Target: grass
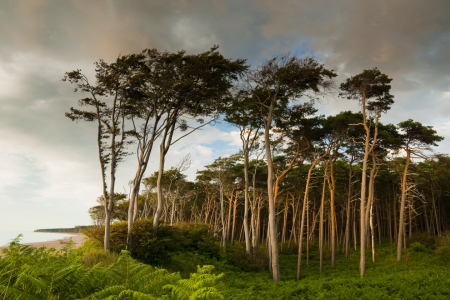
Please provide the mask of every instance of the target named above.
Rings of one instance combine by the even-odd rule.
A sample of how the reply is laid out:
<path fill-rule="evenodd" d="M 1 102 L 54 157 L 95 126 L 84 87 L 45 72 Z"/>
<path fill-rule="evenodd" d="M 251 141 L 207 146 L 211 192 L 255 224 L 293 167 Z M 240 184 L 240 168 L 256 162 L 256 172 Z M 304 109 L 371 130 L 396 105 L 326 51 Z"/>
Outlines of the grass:
<path fill-rule="evenodd" d="M 371 262 L 370 251 L 367 252 L 367 267 L 366 274 L 362 279 L 359 274 L 359 253 L 355 250 L 348 261 L 343 254 L 338 254 L 336 267 L 332 267 L 330 261 L 324 261 L 324 272 L 319 274 L 319 261 L 310 259 L 310 265 L 306 267 L 306 260 L 302 264 L 302 277 L 301 281 L 295 281 L 296 276 L 297 254 L 280 254 L 280 264 L 281 282 L 273 282 L 271 273 L 267 272 L 252 273 L 227 271 L 218 287 L 226 299 L 450 299 L 450 276 L 449 261 L 445 261 L 435 256 L 433 251 L 417 252 L 407 249 L 404 254 L 404 260 L 397 262 L 395 256 L 396 250 L 394 246 L 387 244 L 377 248 L 377 262 Z"/>
<path fill-rule="evenodd" d="M 209 275 L 200 275 L 198 265 L 214 265 L 214 275 L 208 289 L 219 292 L 211 295 L 211 299 L 220 298 L 219 293 L 226 299 L 446 299 L 450 299 L 450 248 L 447 243 L 440 241 L 429 246 L 413 241 L 403 253 L 403 261 L 397 262 L 395 245 L 384 244 L 376 248 L 376 262 L 371 261 L 370 249 L 367 250 L 366 275 L 362 278 L 359 273 L 359 251 L 353 251 L 347 260 L 342 252 L 338 253 L 336 267 L 331 266 L 329 249 L 325 249 L 323 274 L 319 272 L 319 264 L 317 247 L 313 246 L 310 253 L 310 265 L 306 266 L 305 258 L 302 263 L 302 279 L 296 282 L 297 256 L 295 248 L 280 254 L 280 264 L 281 282 L 273 282 L 271 273 L 265 269 L 264 248 L 250 260 L 246 258 L 244 244 L 229 245 L 227 253 L 220 253 L 220 257 L 204 255 L 199 251 L 171 252 L 171 258 L 164 265 L 156 266 L 167 269 L 160 279 L 161 286 L 173 284 L 171 289 L 186 287 L 185 282 L 192 282 Z M 6 259 L 0 261 L 0 267 L 14 272 L 17 288 L 22 273 L 28 272 L 41 281 L 44 287 L 47 281 L 47 271 L 53 269 L 63 271 L 69 266 L 81 276 L 88 276 L 92 270 L 99 275 L 93 278 L 91 290 L 106 289 L 111 283 L 105 280 L 108 270 L 114 270 L 120 267 L 120 255 L 114 252 L 108 253 L 104 252 L 100 243 L 88 240 L 81 248 L 74 250 L 64 250 L 59 252 L 37 249 L 32 251 L 25 246 L 15 245 Z M 61 290 L 58 295 L 69 295 L 71 290 Z M 176 294 L 166 294 L 167 299 L 177 299 Z M 146 269 L 145 265 L 139 263 L 136 267 Z M 123 277 L 127 272 L 115 272 Z M 36 268 L 32 273 L 27 265 Z M 143 282 L 142 289 L 147 288 L 145 284 L 153 284 Z M 137 281 L 138 275 L 133 279 L 129 282 Z M 0 288 L 0 300 L 2 295 Z"/>

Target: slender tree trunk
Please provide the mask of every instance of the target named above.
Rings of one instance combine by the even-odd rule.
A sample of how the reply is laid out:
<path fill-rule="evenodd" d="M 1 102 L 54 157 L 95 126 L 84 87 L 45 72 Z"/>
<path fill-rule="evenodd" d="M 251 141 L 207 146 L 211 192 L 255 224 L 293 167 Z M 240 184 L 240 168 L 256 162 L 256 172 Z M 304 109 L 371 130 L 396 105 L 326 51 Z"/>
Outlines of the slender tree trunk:
<path fill-rule="evenodd" d="M 393 185 L 393 193 L 394 197 L 393 206 L 394 229 L 394 233 L 395 241 L 398 242 L 398 232 L 397 227 L 398 229 L 397 220 L 397 196 L 395 191 L 395 187 Z"/>
<path fill-rule="evenodd" d="M 222 226 L 222 245 L 225 252 L 226 252 L 226 245 L 227 239 L 226 230 L 226 226 L 224 218 L 224 196 L 223 185 L 221 182 L 219 187 L 220 193 L 221 211 L 220 211 Z"/>
<path fill-rule="evenodd" d="M 409 206 L 408 204 L 409 212 L 409 238 L 413 237 L 412 236 L 412 213 L 413 201 L 413 197 L 410 196 L 409 199 Z"/>
<path fill-rule="evenodd" d="M 128 213 L 128 224 L 127 245 L 127 249 L 130 250 L 132 246 L 132 227 L 137 218 L 138 209 L 138 203 L 137 203 L 142 179 L 147 167 L 150 155 L 152 151 L 153 147 L 154 141 L 158 135 L 157 128 L 160 118 L 155 110 L 154 118 L 154 122 L 150 137 L 148 139 L 147 130 L 147 126 L 151 115 L 148 115 L 145 121 L 143 128 L 144 128 L 143 133 L 144 133 L 142 139 L 138 141 L 138 168 L 136 172 L 135 177 L 133 181 Z"/>
<path fill-rule="evenodd" d="M 236 215 L 237 203 L 239 192 L 237 190 L 234 202 L 233 215 L 233 224 L 232 228 L 231 243 L 234 244 L 234 237 L 235 229 Z"/>
<path fill-rule="evenodd" d="M 229 202 L 229 210 L 228 217 L 227 226 L 226 230 L 227 242 L 229 242 L 231 236 L 230 232 L 231 228 L 231 219 L 233 204 L 233 198 L 234 190 L 233 190 L 228 198 Z"/>
<path fill-rule="evenodd" d="M 436 208 L 434 192 L 433 182 L 431 185 L 432 202 L 435 219 L 436 225 L 436 231 L 438 236 L 440 236 L 440 229 L 439 220 Z"/>
<path fill-rule="evenodd" d="M 354 205 L 353 212 L 353 234 L 354 246 L 355 252 L 357 249 L 357 238 L 356 221 L 356 205 Z"/>
<path fill-rule="evenodd" d="M 267 167 L 268 177 L 267 181 L 268 185 L 269 218 L 269 227 L 270 231 L 268 235 L 270 238 L 270 242 L 271 250 L 273 281 L 280 281 L 279 263 L 278 252 L 277 232 L 276 227 L 276 217 L 274 197 L 273 181 L 274 177 L 273 168 L 272 157 L 270 143 L 270 130 L 272 121 L 272 117 L 274 109 L 274 100 L 272 100 L 270 105 L 268 117 L 265 121 L 265 143 L 266 153 Z"/>
<path fill-rule="evenodd" d="M 320 262 L 320 273 L 324 272 L 323 271 L 323 250 L 324 230 L 324 210 L 325 200 L 326 184 L 326 180 L 328 164 L 325 168 L 324 180 L 323 185 L 321 202 L 320 211 L 319 233 L 319 242 Z"/>
<path fill-rule="evenodd" d="M 335 190 L 334 167 L 334 163 L 332 160 L 331 164 L 330 177 L 331 182 L 330 187 L 330 207 L 331 229 L 331 261 L 333 268 L 336 264 L 336 226 L 335 205 Z"/>
<path fill-rule="evenodd" d="M 409 148 L 406 148 L 407 155 L 406 160 L 405 167 L 402 180 L 402 194 L 400 210 L 399 215 L 400 215 L 399 226 L 398 236 L 397 247 L 397 259 L 399 262 L 402 258 L 402 245 L 404 234 L 404 226 L 405 228 L 404 219 L 405 209 L 407 190 L 407 173 L 410 160 L 410 152 Z"/>
<path fill-rule="evenodd" d="M 156 237 L 157 232 L 159 225 L 159 223 L 163 210 L 164 203 L 162 189 L 162 180 L 164 172 L 165 157 L 170 147 L 172 140 L 176 124 L 172 122 L 171 126 L 167 125 L 163 135 L 162 140 L 160 147 L 160 157 L 158 174 L 157 183 L 157 207 L 153 221 L 153 236 Z M 167 140 L 167 145 L 166 143 Z"/>
<path fill-rule="evenodd" d="M 245 182 L 244 193 L 244 217 L 243 222 L 246 247 L 246 254 L 250 254 L 251 249 L 251 245 L 249 229 L 248 224 L 248 215 L 249 193 L 249 189 L 248 168 L 248 151 L 247 147 L 244 147 L 244 178 Z M 252 220 L 253 218 L 253 211 L 252 213 Z M 254 236 L 254 232 L 253 230 L 253 234 Z M 252 192 L 255 193 L 255 191 Z"/>
<path fill-rule="evenodd" d="M 352 161 L 349 166 L 350 170 L 349 181 L 349 185 L 347 201 L 346 218 L 346 227 L 345 231 L 346 233 L 345 240 L 346 258 L 349 259 L 350 255 L 350 219 L 351 213 L 350 215 L 351 209 L 352 188 Z"/>
<path fill-rule="evenodd" d="M 297 282 L 301 277 L 301 271 L 302 249 L 302 243 L 304 231 L 304 224 L 304 217 L 306 209 L 308 205 L 308 196 L 310 188 L 310 186 L 311 174 L 320 158 L 318 158 L 313 161 L 308 171 L 308 175 L 306 183 L 304 199 L 303 203 L 302 216 L 300 222 L 300 234 L 298 240 L 299 247 L 298 254 L 297 278 Z"/>
<path fill-rule="evenodd" d="M 371 236 L 372 254 L 372 261 L 375 262 L 375 250 L 374 233 L 373 216 L 373 204 L 370 209 L 370 222 Z"/>
<path fill-rule="evenodd" d="M 289 193 L 287 193 L 286 198 L 286 200 L 284 212 L 284 216 L 283 225 L 282 234 L 281 239 L 282 237 L 281 244 L 281 251 L 283 251 L 283 247 L 285 242 L 286 229 L 287 223 L 287 219 L 289 207 Z"/>

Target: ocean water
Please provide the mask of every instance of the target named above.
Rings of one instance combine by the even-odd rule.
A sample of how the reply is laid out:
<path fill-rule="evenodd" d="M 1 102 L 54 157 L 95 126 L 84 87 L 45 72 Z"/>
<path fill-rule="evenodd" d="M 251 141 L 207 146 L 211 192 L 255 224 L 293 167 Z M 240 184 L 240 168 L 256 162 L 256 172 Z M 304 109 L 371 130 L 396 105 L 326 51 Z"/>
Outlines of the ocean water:
<path fill-rule="evenodd" d="M 22 234 L 21 243 L 31 243 L 48 241 L 61 239 L 65 237 L 73 236 L 73 234 L 67 233 L 47 233 L 43 232 L 23 231 L 0 231 L 0 247 L 6 246 L 10 243 L 12 239 L 16 238 L 20 234 Z"/>

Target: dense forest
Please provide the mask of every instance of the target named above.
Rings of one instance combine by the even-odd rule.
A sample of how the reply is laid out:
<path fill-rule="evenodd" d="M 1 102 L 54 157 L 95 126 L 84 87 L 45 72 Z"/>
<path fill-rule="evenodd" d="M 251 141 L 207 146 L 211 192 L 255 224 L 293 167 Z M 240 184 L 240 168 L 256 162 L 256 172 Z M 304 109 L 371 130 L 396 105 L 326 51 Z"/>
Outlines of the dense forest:
<path fill-rule="evenodd" d="M 83 92 L 78 108 L 73 108 L 65 115 L 72 120 L 91 122 L 97 129 L 96 140 L 103 185 L 101 195 L 89 213 L 95 225 L 87 234 L 101 242 L 107 253 L 126 249 L 114 267 L 131 260 L 130 254 L 142 261 L 158 265 L 166 252 L 155 240 L 167 238 L 187 249 L 205 249 L 213 258 L 219 251 L 231 261 L 239 256 L 236 251 L 241 246 L 244 254 L 237 263 L 244 264 L 242 258 L 271 272 L 273 281 L 280 281 L 284 271 L 291 276 L 294 268 L 280 268 L 280 254 L 287 253 L 296 266 L 295 279 L 300 281 L 308 271 L 304 266 L 317 263 L 318 274 L 338 266 L 337 257 L 352 260 L 358 255 L 360 277 L 366 275 L 366 261 L 376 262 L 379 256 L 386 262 L 386 249 L 392 250 L 397 261 L 411 259 L 407 247 L 412 244 L 418 253 L 444 236 L 449 228 L 450 157 L 435 151 L 442 138 L 434 129 L 406 117 L 395 124 L 388 124 L 382 120 L 395 103 L 391 88 L 392 79 L 375 67 L 346 78 L 338 78 L 336 73 L 310 57 L 302 58 L 287 54 L 271 58 L 254 68 L 243 59 L 225 59 L 215 46 L 208 51 L 198 54 L 160 52 L 154 49 L 118 57 L 113 64 L 100 60 L 96 65 L 94 82 L 79 69 L 65 74 L 64 80 L 75 86 L 75 92 Z M 172 145 L 195 134 L 201 134 L 200 129 L 217 121 L 229 123 L 239 131 L 243 147 L 233 155 L 218 158 L 197 172 L 196 180 L 190 181 L 185 174 L 191 164 L 190 156 L 180 157 L 178 165 L 166 167 L 166 157 Z M 120 163 L 126 159 L 137 159 L 137 173 L 130 175 L 129 194 L 117 193 L 115 183 L 116 172 L 120 172 Z M 358 101 L 361 111 L 343 111 L 335 115 L 320 115 L 317 108 L 322 99 L 331 99 L 338 101 Z M 160 169 L 149 176 L 146 172 L 149 161 L 158 158 Z M 213 276 L 210 269 L 198 269 L 200 275 Z M 192 230 L 202 236 L 183 240 Z M 177 289 L 178 277 L 167 291 Z M 211 298 L 218 290 L 211 288 Z"/>
<path fill-rule="evenodd" d="M 89 97 L 80 100 L 80 106 L 91 110 L 72 109 L 65 115 L 73 120 L 95 122 L 98 128 L 97 139 L 104 194 L 100 197 L 101 207 L 92 207 L 91 214 L 97 223 L 105 225 L 104 248 L 109 251 L 110 225 L 113 220 L 126 220 L 128 224 L 128 250 L 133 244 L 132 225 L 139 218 L 153 218 L 153 234 L 156 234 L 161 220 L 170 224 L 184 222 L 210 224 L 210 234 L 220 236 L 223 249 L 236 240 L 245 241 L 247 254 L 261 245 L 266 245 L 274 281 L 280 281 L 278 252 L 285 247 L 297 246 L 299 255 L 297 280 L 301 278 L 302 255 L 305 249 L 307 262 L 310 242 L 318 238 L 320 250 L 325 242 L 330 245 L 333 267 L 337 248 L 344 247 L 348 256 L 350 247 L 361 247 L 360 273 L 365 274 L 365 247 L 372 247 L 372 261 L 376 256 L 375 243 L 387 239 L 397 242 L 397 259 L 401 260 L 406 236 L 418 232 L 437 234 L 447 229 L 446 190 L 448 157 L 427 152 L 442 139 L 433 128 L 410 119 L 395 124 L 383 124 L 382 118 L 394 104 L 394 97 L 391 93 L 391 79 L 375 67 L 345 79 L 337 86 L 336 73 L 310 57 L 300 58 L 287 54 L 272 58 L 252 69 L 244 59 L 233 60 L 224 58 L 215 46 L 206 52 L 196 55 L 145 50 L 139 54 L 120 56 L 116 62 L 109 64 L 103 61 L 96 63 L 96 81 L 93 85 L 80 70 L 66 73 L 64 78 L 76 86 L 75 91 L 89 92 Z M 239 128 L 243 148 L 235 155 L 217 159 L 198 173 L 195 182 L 188 182 L 182 172 L 190 166 L 189 157 L 183 158 L 179 165 L 166 170 L 165 157 L 173 144 L 219 118 Z M 128 195 L 115 195 L 115 174 L 119 164 L 132 150 L 137 155 L 138 167 Z M 339 96 L 341 101 L 359 101 L 361 112 L 346 111 L 333 116 L 318 115 L 315 105 L 321 98 Z M 159 143 L 159 170 L 150 177 L 143 177 L 155 143 Z M 110 174 L 108 192 L 107 169 Z"/>

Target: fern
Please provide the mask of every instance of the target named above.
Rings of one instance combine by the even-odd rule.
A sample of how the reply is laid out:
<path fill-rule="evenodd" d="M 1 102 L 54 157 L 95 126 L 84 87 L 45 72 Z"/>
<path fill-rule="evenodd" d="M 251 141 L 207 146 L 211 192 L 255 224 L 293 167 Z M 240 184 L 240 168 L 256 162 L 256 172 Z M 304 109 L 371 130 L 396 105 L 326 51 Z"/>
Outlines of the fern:
<path fill-rule="evenodd" d="M 34 300 L 67 299 L 211 299 L 223 298 L 214 287 L 216 281 L 223 276 L 211 274 L 214 266 L 199 267 L 197 273 L 191 275 L 189 279 L 181 279 L 180 273 L 170 273 L 163 269 L 159 269 L 140 263 L 132 258 L 128 251 L 123 250 L 117 262 L 107 267 L 98 264 L 91 268 L 84 267 L 81 263 L 81 254 L 77 254 L 71 249 L 71 245 L 60 251 L 53 249 L 40 248 L 38 249 L 21 245 L 19 237 L 11 243 L 9 248 L 3 251 L 5 257 L 0 259 L 0 299 L 30 299 Z"/>
<path fill-rule="evenodd" d="M 219 292 L 212 286 L 216 283 L 217 279 L 221 278 L 224 274 L 217 275 L 211 274 L 211 273 L 215 266 L 206 266 L 202 267 L 198 266 L 198 270 L 197 273 L 191 274 L 189 279 L 180 280 L 175 284 L 170 284 L 165 286 L 164 289 L 170 290 L 173 298 L 182 300 L 201 299 L 214 299 L 223 298 Z"/>

